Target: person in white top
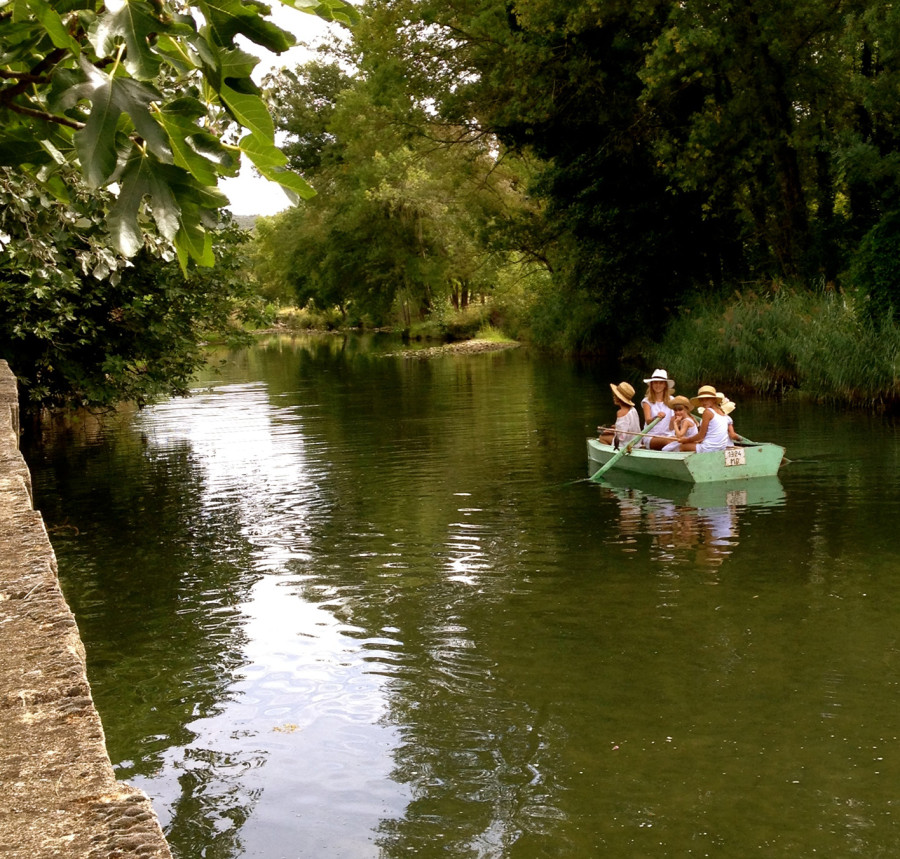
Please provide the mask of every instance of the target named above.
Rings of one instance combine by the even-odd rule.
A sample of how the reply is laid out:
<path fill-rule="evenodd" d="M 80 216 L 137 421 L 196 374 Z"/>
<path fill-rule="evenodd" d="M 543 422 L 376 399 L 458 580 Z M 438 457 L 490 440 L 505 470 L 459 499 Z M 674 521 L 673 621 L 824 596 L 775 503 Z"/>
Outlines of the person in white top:
<path fill-rule="evenodd" d="M 691 399 L 691 404 L 695 407 L 702 407 L 703 411 L 698 433 L 689 441 L 680 442 L 680 451 L 688 451 L 706 452 L 713 450 L 723 450 L 728 446 L 729 438 L 729 423 L 727 418 L 720 408 L 715 387 L 707 385 L 700 388 L 697 395 Z"/>
<path fill-rule="evenodd" d="M 652 428 L 642 441 L 643 446 L 656 450 L 662 449 L 671 439 L 671 419 L 674 413 L 669 402 L 676 383 L 668 375 L 664 369 L 655 369 L 650 378 L 643 381 L 648 385 L 646 394 L 641 403 L 645 427 L 653 420 L 658 417 L 662 418 L 656 426 Z"/>
<path fill-rule="evenodd" d="M 723 392 L 717 391 L 716 395 L 718 402 L 720 411 L 726 416 L 728 423 L 728 430 L 729 440 L 726 446 L 730 448 L 743 441 L 743 438 L 735 431 L 731 414 L 737 406 Z M 697 411 L 702 415 L 704 410 L 701 406 Z"/>
<path fill-rule="evenodd" d="M 670 405 L 673 410 L 673 417 L 671 423 L 671 428 L 674 434 L 674 439 L 670 439 L 661 450 L 668 451 L 676 451 L 680 449 L 680 443 L 696 436 L 698 429 L 698 424 L 690 412 L 691 404 L 685 396 L 677 396 L 671 399 Z"/>
<path fill-rule="evenodd" d="M 717 392 L 717 397 L 720 409 L 726 417 L 728 421 L 728 428 L 729 440 L 728 447 L 734 447 L 735 443 L 742 441 L 742 437 L 735 431 L 731 414 L 737 406 L 723 392 Z"/>
<path fill-rule="evenodd" d="M 601 443 L 608 444 L 615 444 L 616 448 L 634 439 L 640 432 L 640 424 L 638 414 L 631 399 L 634 395 L 634 389 L 628 382 L 621 382 L 617 385 L 610 384 L 614 404 L 617 408 L 617 417 L 614 427 L 598 427 Z"/>

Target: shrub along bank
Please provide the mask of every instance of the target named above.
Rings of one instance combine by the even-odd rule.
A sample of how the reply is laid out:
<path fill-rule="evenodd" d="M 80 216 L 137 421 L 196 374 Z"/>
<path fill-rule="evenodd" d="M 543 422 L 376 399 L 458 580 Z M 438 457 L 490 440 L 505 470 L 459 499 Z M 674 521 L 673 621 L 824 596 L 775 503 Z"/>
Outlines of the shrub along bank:
<path fill-rule="evenodd" d="M 660 364 L 677 378 L 707 379 L 728 390 L 750 390 L 765 394 L 798 393 L 818 400 L 848 405 L 897 409 L 900 405 L 900 380 L 897 375 L 900 358 L 900 330 L 889 314 L 873 318 L 857 298 L 834 290 L 813 292 L 774 288 L 767 292 L 741 292 L 722 302 L 686 309 L 669 327 L 660 345 L 643 355 L 648 365 Z"/>

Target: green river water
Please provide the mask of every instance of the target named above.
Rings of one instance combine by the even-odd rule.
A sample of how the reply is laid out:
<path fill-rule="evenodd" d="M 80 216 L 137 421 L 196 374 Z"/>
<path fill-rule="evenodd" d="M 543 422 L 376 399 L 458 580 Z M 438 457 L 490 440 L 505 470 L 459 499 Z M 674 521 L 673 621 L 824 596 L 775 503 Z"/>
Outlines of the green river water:
<path fill-rule="evenodd" d="M 585 438 L 612 416 L 607 373 L 600 367 L 544 358 L 524 350 L 417 360 L 383 354 L 398 345 L 385 338 L 267 338 L 250 350 L 220 354 L 221 372 L 201 381 L 195 394 L 107 421 L 54 432 L 25 450 L 59 563 L 60 579 L 86 645 L 90 680 L 117 773 L 150 794 L 177 858 L 340 859 L 416 857 L 894 857 L 900 854 L 900 609 L 898 424 L 887 417 L 802 404 L 739 400 L 733 417 L 740 433 L 783 444 L 791 461 L 776 479 L 746 490 L 697 495 L 660 486 L 588 483 Z"/>

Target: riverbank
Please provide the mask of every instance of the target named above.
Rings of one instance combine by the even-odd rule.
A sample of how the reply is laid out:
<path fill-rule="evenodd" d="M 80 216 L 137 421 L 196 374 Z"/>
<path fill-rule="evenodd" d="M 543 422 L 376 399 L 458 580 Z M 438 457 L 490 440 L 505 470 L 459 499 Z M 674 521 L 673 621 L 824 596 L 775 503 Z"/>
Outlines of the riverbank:
<path fill-rule="evenodd" d="M 475 338 L 444 343 L 438 346 L 428 346 L 417 348 L 408 348 L 385 353 L 381 357 L 401 357 L 419 359 L 427 359 L 447 355 L 460 355 L 509 350 L 522 347 L 523 343 L 512 340 L 497 340 L 474 337 Z M 361 333 L 356 330 L 350 332 L 339 330 L 295 329 L 282 325 L 277 325 L 269 328 L 254 330 L 254 336 L 280 335 L 288 336 L 299 335 L 343 336 L 349 333 Z M 390 329 L 373 329 L 373 331 L 386 331 Z"/>
<path fill-rule="evenodd" d="M 117 780 L 106 750 L 102 725 L 92 699 L 85 668 L 85 654 L 76 623 L 60 589 L 56 571 L 56 560 L 40 513 L 34 510 L 30 474 L 18 448 L 18 401 L 15 379 L 5 361 L 0 360 L 0 630 L 0 730 L 4 739 L 0 760 L 0 779 L 4 794 L 0 817 L 0 843 L 5 856 L 33 859 L 112 859 L 116 857 L 172 857 L 147 795 Z"/>

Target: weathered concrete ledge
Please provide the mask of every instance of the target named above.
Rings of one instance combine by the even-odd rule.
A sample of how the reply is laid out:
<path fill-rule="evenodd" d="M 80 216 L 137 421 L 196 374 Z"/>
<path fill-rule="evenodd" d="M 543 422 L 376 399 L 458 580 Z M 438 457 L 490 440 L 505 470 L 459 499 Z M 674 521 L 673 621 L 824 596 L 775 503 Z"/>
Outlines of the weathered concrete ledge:
<path fill-rule="evenodd" d="M 102 726 L 92 699 L 86 674 L 84 650 L 75 621 L 59 587 L 55 557 L 40 514 L 33 509 L 30 474 L 18 448 L 18 400 L 15 379 L 6 362 L 0 359 L 0 738 L 0 854 L 11 859 L 122 859 L 126 857 L 172 857 L 149 799 L 143 792 L 116 780 L 106 749 Z"/>

